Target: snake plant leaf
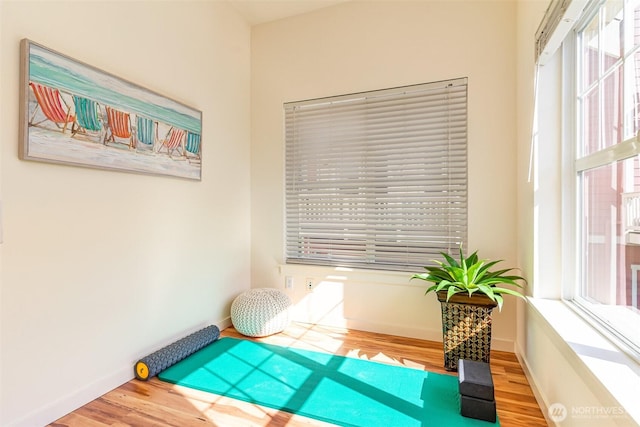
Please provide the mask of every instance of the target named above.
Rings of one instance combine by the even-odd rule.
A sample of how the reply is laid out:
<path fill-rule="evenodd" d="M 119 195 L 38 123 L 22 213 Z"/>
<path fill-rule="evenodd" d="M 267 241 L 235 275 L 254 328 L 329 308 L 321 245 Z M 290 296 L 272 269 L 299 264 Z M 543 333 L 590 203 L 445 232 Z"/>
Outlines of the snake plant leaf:
<path fill-rule="evenodd" d="M 525 279 L 519 276 L 503 276 L 502 281 L 502 283 L 507 283 L 516 286 L 516 287 L 524 289 L 524 285 L 521 284 L 516 281 L 518 280 L 522 280 L 526 283 Z"/>
<path fill-rule="evenodd" d="M 496 274 L 494 273 L 489 272 L 489 269 L 495 265 L 496 264 L 500 262 L 501 261 L 491 261 L 489 262 L 483 261 L 483 265 L 481 269 L 483 275 L 486 274 Z"/>
<path fill-rule="evenodd" d="M 435 291 L 435 289 L 436 289 L 438 285 L 432 285 L 432 286 L 428 288 L 425 292 L 425 295 L 429 293 L 430 292 Z"/>
<path fill-rule="evenodd" d="M 515 296 L 523 299 L 527 299 L 520 292 L 507 288 L 493 287 L 494 294 L 496 293 L 503 294 L 507 294 Z"/>
<path fill-rule="evenodd" d="M 430 275 L 427 273 L 418 273 L 420 274 L 415 274 L 410 278 L 412 279 L 416 279 L 427 280 L 427 277 Z"/>
<path fill-rule="evenodd" d="M 470 296 L 476 293 L 484 294 L 497 303 L 500 310 L 504 301 L 502 295 L 507 294 L 525 298 L 520 292 L 514 289 L 510 289 L 499 285 L 507 285 L 517 288 L 523 288 L 527 281 L 522 277 L 513 273 L 514 268 L 491 270 L 495 266 L 504 260 L 493 260 L 479 259 L 477 250 L 466 258 L 461 244 L 458 251 L 459 255 L 459 260 L 442 251 L 443 260 L 432 260 L 433 265 L 425 266 L 426 273 L 414 274 L 410 279 L 418 279 L 433 283 L 425 293 L 447 290 L 447 301 L 454 294 L 464 292 Z"/>
<path fill-rule="evenodd" d="M 451 286 L 448 288 L 447 295 L 447 301 L 449 300 L 451 296 L 459 292 L 459 291 L 455 286 Z"/>
<path fill-rule="evenodd" d="M 490 275 L 495 276 L 499 276 L 503 275 L 508 272 L 514 269 L 509 268 L 511 269 L 506 269 L 498 270 L 491 272 L 490 271 Z M 501 262 L 502 261 L 498 261 L 494 263 Z"/>
<path fill-rule="evenodd" d="M 460 265 L 456 260 L 446 253 L 445 252 L 441 252 L 441 253 L 445 259 L 448 264 L 449 265 L 455 267 L 460 267 Z M 439 261 L 435 261 L 437 262 L 441 265 L 445 264 L 444 263 Z"/>
<path fill-rule="evenodd" d="M 436 287 L 435 291 L 437 292 L 442 290 L 443 289 L 448 286 L 451 286 L 452 284 L 451 282 L 447 280 L 443 280 L 443 281 L 439 283 Z"/>
<path fill-rule="evenodd" d="M 498 270 L 493 272 L 487 273 L 488 278 L 497 278 L 501 281 L 498 283 L 508 283 L 516 286 L 521 288 L 525 287 L 516 281 L 521 279 L 525 284 L 527 280 L 520 276 L 516 275 L 506 275 L 506 273 L 515 269 L 511 268 L 509 269 Z"/>
<path fill-rule="evenodd" d="M 459 275 L 459 280 L 463 285 L 468 286 L 469 284 L 469 276 L 467 266 L 466 266 L 463 261 L 463 268 L 460 270 Z"/>
<path fill-rule="evenodd" d="M 502 284 L 507 284 L 522 288 L 522 286 L 518 284 L 518 283 L 511 279 L 502 277 L 504 278 L 497 278 L 487 279 L 483 280 L 484 285 L 485 284 L 494 286 L 494 292 L 495 290 L 495 285 Z"/>
<path fill-rule="evenodd" d="M 492 301 L 496 301 L 494 290 L 491 286 L 488 286 L 483 284 L 479 284 L 478 287 L 481 291 L 485 293 Z"/>
<path fill-rule="evenodd" d="M 465 260 L 468 266 L 469 265 L 475 264 L 478 262 L 478 258 L 477 251 L 476 251 L 472 254 Z M 460 253 L 461 259 L 463 258 L 462 249 L 462 245 L 460 245 Z"/>
<path fill-rule="evenodd" d="M 469 282 L 472 284 L 478 283 L 479 280 L 479 276 L 482 277 L 481 274 L 483 274 L 483 270 L 482 269 L 484 265 L 484 261 L 480 261 L 473 264 L 467 269 L 467 275 L 469 278 Z"/>

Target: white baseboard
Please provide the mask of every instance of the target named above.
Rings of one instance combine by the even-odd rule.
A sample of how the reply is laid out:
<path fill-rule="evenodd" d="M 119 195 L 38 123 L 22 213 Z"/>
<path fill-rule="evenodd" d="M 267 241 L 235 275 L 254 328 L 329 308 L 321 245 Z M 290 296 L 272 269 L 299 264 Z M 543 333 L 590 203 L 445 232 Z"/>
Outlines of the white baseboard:
<path fill-rule="evenodd" d="M 413 327 L 409 327 L 402 325 L 356 319 L 345 319 L 338 322 L 318 322 L 319 325 L 338 327 L 343 327 L 355 330 L 386 334 L 432 341 L 442 342 L 442 328 L 432 329 Z M 499 339 L 493 338 L 491 345 L 493 350 L 505 351 L 513 354 L 515 342 L 509 340 Z M 310 323 L 303 320 L 294 320 L 299 321 L 302 323 Z"/>
<path fill-rule="evenodd" d="M 541 392 L 533 376 L 532 375 L 530 367 L 526 359 L 523 355 L 523 351 L 516 344 L 515 349 L 515 354 L 521 366 L 535 398 L 541 410 L 546 422 L 548 426 L 554 427 L 558 425 L 549 418 L 549 413 L 547 401 Z"/>
<path fill-rule="evenodd" d="M 215 323 L 221 331 L 227 328 L 232 326 L 232 324 L 230 316 L 227 316 L 227 317 Z"/>
<path fill-rule="evenodd" d="M 10 423 L 5 427 L 30 427 L 47 425 L 92 401 L 110 391 L 133 379 L 134 377 L 133 364 L 122 368 L 111 374 L 101 378 L 67 395 L 61 397 L 47 405 L 36 410 L 17 420 Z M 225 329 L 232 324 L 229 316 L 214 324 L 221 330 Z"/>
<path fill-rule="evenodd" d="M 47 405 L 36 410 L 18 420 L 14 421 L 5 427 L 30 427 L 47 425 L 82 406 L 88 403 L 107 392 L 133 379 L 133 366 L 127 366 L 110 375 L 101 378 L 70 394 L 63 396 Z"/>

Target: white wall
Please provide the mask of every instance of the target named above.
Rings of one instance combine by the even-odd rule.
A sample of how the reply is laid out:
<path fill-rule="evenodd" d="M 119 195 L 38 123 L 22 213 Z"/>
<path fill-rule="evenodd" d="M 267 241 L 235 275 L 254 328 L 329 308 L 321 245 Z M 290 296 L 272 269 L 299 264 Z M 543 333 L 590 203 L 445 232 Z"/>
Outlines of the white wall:
<path fill-rule="evenodd" d="M 0 424 L 4 426 L 41 426 L 133 377 L 133 362 L 154 350 L 207 324 L 226 322 L 232 297 L 250 286 L 250 172 L 249 168 L 250 104 L 250 29 L 229 6 L 218 2 L 3 1 L 0 11 L 0 106 L 0 179 L 3 210 L 4 242 L 1 247 L 1 391 Z M 166 177 L 148 176 L 23 161 L 18 159 L 19 87 L 19 41 L 25 37 L 203 111 L 203 169 L 201 182 Z"/>
<path fill-rule="evenodd" d="M 297 318 L 346 325 L 355 328 L 441 340 L 440 308 L 434 296 L 423 297 L 425 285 L 409 281 L 410 274 L 339 272 L 326 268 L 279 267 L 283 264 L 283 173 L 284 169 L 283 102 L 292 101 L 462 77 L 469 77 L 469 248 L 479 249 L 481 257 L 505 259 L 504 267 L 517 266 L 516 158 L 515 2 L 453 2 L 377 1 L 373 2 L 349 2 L 307 14 L 254 27 L 252 33 L 252 169 L 252 286 L 284 287 L 284 275 L 294 276 L 293 297 L 297 304 Z M 515 305 L 509 300 L 505 308 L 494 316 L 494 347 L 512 351 L 516 333 Z M 314 292 L 308 293 L 302 287 L 307 276 L 321 283 Z"/>

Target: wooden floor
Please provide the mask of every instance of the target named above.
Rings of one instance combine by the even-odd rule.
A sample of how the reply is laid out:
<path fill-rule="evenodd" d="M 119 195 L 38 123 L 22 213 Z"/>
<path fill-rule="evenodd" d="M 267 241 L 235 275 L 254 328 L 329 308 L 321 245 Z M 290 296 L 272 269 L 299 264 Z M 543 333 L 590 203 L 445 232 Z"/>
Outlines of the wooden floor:
<path fill-rule="evenodd" d="M 50 427 L 80 427 L 173 426 L 177 427 L 206 426 L 232 427 L 239 426 L 325 426 L 329 424 L 269 408 L 165 383 L 154 378 L 147 382 L 132 380 L 51 424 Z M 442 343 L 366 332 L 301 324 L 293 324 L 282 333 L 257 340 L 268 343 L 302 348 L 423 369 L 435 372 L 446 373 L 443 367 Z M 524 374 L 514 354 L 496 351 L 490 356 L 499 418 L 502 427 L 534 427 L 547 425 Z M 229 327 L 220 335 L 245 338 Z"/>

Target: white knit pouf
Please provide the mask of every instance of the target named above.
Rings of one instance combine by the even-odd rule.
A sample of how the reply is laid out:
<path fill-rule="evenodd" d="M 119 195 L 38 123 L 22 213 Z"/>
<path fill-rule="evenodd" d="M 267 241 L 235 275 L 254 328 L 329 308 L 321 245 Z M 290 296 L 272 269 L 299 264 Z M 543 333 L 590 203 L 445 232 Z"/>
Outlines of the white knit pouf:
<path fill-rule="evenodd" d="M 289 297 L 280 290 L 272 288 L 258 288 L 246 291 L 235 298 L 231 307 L 231 320 L 236 330 L 243 335 L 254 337 L 260 337 L 274 334 L 282 331 L 289 325 L 289 309 L 291 305 L 291 301 Z"/>

